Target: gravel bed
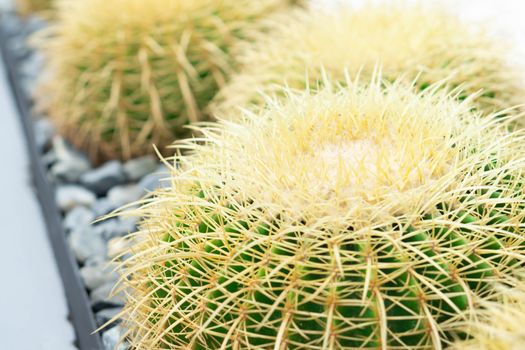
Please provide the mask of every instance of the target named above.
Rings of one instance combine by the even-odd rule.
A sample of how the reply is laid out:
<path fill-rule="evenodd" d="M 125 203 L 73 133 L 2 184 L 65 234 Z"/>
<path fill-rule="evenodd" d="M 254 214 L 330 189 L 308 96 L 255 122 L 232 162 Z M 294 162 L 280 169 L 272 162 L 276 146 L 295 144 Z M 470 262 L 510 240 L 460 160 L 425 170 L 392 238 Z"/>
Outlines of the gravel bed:
<path fill-rule="evenodd" d="M 71 146 L 67 141 L 57 134 L 51 122 L 43 115 L 34 115 L 34 126 L 36 143 L 49 180 L 56 189 L 55 200 L 62 213 L 62 221 L 69 245 L 78 263 L 83 281 L 90 298 L 91 305 L 97 324 L 101 327 L 121 311 L 123 299 L 121 295 L 109 296 L 118 278 L 111 261 L 125 248 L 126 243 L 123 237 L 136 229 L 137 220 L 133 218 L 112 218 L 104 221 L 93 223 L 95 219 L 99 218 L 126 204 L 139 200 L 149 192 L 164 185 L 162 179 L 166 177 L 167 169 L 152 156 L 141 157 L 123 163 L 117 160 L 109 161 L 97 167 L 93 166 L 85 155 Z M 23 20 L 12 13 L 2 18 L 2 29 L 9 34 L 8 47 L 17 59 L 18 75 L 29 104 L 32 105 L 31 97 L 34 92 L 36 80 L 41 71 L 44 58 L 40 53 L 33 50 L 27 45 L 27 38 L 36 31 L 45 27 L 47 22 L 37 17 L 29 17 Z M 123 332 L 117 321 L 102 330 L 102 339 L 106 349 L 114 350 Z M 128 349 L 125 344 L 120 346 L 119 350 Z"/>

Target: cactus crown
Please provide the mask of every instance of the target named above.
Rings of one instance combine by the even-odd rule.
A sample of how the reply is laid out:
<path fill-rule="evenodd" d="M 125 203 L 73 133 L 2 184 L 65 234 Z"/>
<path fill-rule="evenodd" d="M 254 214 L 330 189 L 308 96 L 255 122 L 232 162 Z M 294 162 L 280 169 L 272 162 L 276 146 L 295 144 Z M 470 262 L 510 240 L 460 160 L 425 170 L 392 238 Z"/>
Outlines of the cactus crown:
<path fill-rule="evenodd" d="M 272 24 L 274 30 L 272 35 L 260 35 L 256 41 L 242 46 L 238 59 L 241 63 L 240 71 L 232 77 L 231 81 L 219 94 L 213 104 L 214 112 L 225 117 L 236 115 L 230 112 L 240 106 L 245 107 L 251 103 L 259 104 L 263 102 L 259 90 L 271 94 L 278 92 L 281 84 L 285 82 L 292 88 L 304 89 L 305 85 L 305 71 L 312 83 L 322 77 L 321 67 L 334 79 L 344 80 L 341 67 L 345 67 L 354 75 L 359 73 L 367 78 L 371 76 L 376 66 L 382 65 L 384 79 L 393 80 L 403 76 L 410 80 L 418 78 L 418 86 L 423 89 L 448 77 L 448 82 L 453 88 L 461 85 L 466 94 L 457 97 L 461 97 L 483 90 L 477 101 L 477 106 L 487 113 L 507 108 L 522 103 L 525 89 L 515 68 L 505 60 L 506 47 L 478 28 L 471 27 L 439 8 L 396 4 L 378 5 L 370 3 L 362 8 L 351 10 L 346 9 L 337 14 L 324 14 L 317 11 L 297 11 L 295 15 L 275 19 Z"/>
<path fill-rule="evenodd" d="M 150 144 L 156 144 L 161 150 L 175 139 L 187 134 L 184 124 L 206 119 L 204 108 L 223 84 L 231 69 L 230 46 L 256 31 L 258 20 L 290 5 L 290 0 L 265 0 L 261 1 L 243 0 L 147 0 L 63 0 L 58 2 L 57 20 L 40 38 L 39 45 L 47 55 L 49 76 L 43 81 L 38 100 L 41 108 L 47 110 L 60 129 L 75 145 L 86 150 L 95 161 L 110 158 L 129 158 L 154 151 Z"/>
<path fill-rule="evenodd" d="M 475 299 L 492 295 L 491 281 L 510 282 L 512 270 L 524 263 L 525 237 L 516 231 L 522 230 L 525 220 L 523 183 L 525 164 L 524 132 L 509 133 L 492 118 L 482 118 L 471 111 L 469 101 L 458 103 L 435 85 L 418 94 L 399 82 L 388 84 L 375 79 L 363 86 L 349 82 L 350 87 L 334 87 L 326 81 L 318 93 L 287 93 L 284 101 L 273 100 L 258 115 L 247 113 L 240 122 L 225 121 L 201 127 L 202 139 L 180 142 L 176 148 L 192 153 L 176 158 L 180 166 L 172 170 L 172 188 L 161 191 L 134 213 L 146 219 L 123 266 L 122 286 L 130 296 L 124 314 L 132 344 L 139 349 L 438 349 L 451 340 L 463 310 L 471 308 Z"/>

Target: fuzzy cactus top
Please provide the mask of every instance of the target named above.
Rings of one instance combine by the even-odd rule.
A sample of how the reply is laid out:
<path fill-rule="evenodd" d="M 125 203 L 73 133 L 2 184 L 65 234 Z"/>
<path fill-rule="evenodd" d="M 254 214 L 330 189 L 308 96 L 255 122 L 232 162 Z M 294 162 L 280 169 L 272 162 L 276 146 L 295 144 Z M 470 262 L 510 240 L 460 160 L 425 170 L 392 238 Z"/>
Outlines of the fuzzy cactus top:
<path fill-rule="evenodd" d="M 261 92 L 270 95 L 279 91 L 279 87 L 285 83 L 292 88 L 303 89 L 307 84 L 314 88 L 324 74 L 334 79 L 344 80 L 343 67 L 353 79 L 358 75 L 368 78 L 379 68 L 386 79 L 394 80 L 401 76 L 410 81 L 417 79 L 416 84 L 422 89 L 445 78 L 452 88 L 462 86 L 465 92 L 459 99 L 469 94 L 481 92 L 476 102 L 478 108 L 487 113 L 525 103 L 525 89 L 523 73 L 507 61 L 509 49 L 505 45 L 481 29 L 463 23 L 440 8 L 428 5 L 368 4 L 356 10 L 343 9 L 336 14 L 327 14 L 312 10 L 298 11 L 295 15 L 278 18 L 272 21 L 273 33 L 260 35 L 254 42 L 243 45 L 238 57 L 241 67 L 213 103 L 212 110 L 223 117 L 231 118 L 238 114 L 231 112 L 251 105 L 264 103 Z"/>
<path fill-rule="evenodd" d="M 171 187 L 158 192 L 133 214 L 145 218 L 141 230 L 129 238 L 133 244 L 123 265 L 122 287 L 129 293 L 124 316 L 132 345 L 139 349 L 440 349 L 453 340 L 464 311 L 473 307 L 473 301 L 493 295 L 492 281 L 512 282 L 512 271 L 525 263 L 524 208 L 525 132 L 510 132 L 493 117 L 482 118 L 473 112 L 469 100 L 460 103 L 435 85 L 419 93 L 398 82 L 391 84 L 374 79 L 363 85 L 353 82 L 341 88 L 326 82 L 320 92 L 286 93 L 284 100 L 274 100 L 256 114 L 247 112 L 240 121 L 223 121 L 202 127 L 203 138 L 178 143 L 178 149 L 191 152 L 177 158 L 178 167 L 172 169 Z"/>
<path fill-rule="evenodd" d="M 184 126 L 190 122 L 200 121 L 207 117 L 203 110 L 226 80 L 232 68 L 230 47 L 258 31 L 259 20 L 285 8 L 298 1 L 281 0 L 79 0 L 58 0 L 56 17 L 52 26 L 36 41 L 47 57 L 46 73 L 37 97 L 39 107 L 47 111 L 63 134 L 78 147 L 88 152 L 94 161 L 116 158 L 126 159 L 153 152 L 152 143 L 162 150 L 176 139 L 189 133 Z"/>

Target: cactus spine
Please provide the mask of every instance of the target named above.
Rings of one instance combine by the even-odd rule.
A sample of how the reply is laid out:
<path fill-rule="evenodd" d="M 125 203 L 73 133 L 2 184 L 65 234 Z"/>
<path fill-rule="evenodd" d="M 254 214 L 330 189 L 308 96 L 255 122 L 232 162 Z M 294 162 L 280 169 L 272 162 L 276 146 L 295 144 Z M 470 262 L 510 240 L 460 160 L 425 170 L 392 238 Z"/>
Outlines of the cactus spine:
<path fill-rule="evenodd" d="M 501 294 L 490 300 L 480 302 L 476 310 L 470 313 L 470 317 L 465 328 L 466 333 L 470 335 L 472 339 L 459 342 L 452 347 L 453 350 L 517 350 L 522 349 L 525 342 L 525 333 L 523 326 L 525 323 L 525 284 L 521 281 L 514 286 L 497 286 Z"/>

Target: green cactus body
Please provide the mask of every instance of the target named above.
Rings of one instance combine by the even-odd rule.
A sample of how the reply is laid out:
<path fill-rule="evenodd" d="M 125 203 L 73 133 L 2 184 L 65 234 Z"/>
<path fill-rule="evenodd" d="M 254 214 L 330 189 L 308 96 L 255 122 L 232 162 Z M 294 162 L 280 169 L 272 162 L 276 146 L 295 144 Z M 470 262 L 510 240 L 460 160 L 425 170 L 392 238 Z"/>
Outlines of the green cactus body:
<path fill-rule="evenodd" d="M 369 84 L 338 88 L 324 87 L 319 93 L 288 93 L 285 101 L 276 100 L 258 115 L 246 115 L 242 122 L 223 122 L 202 128 L 205 143 L 186 141 L 178 146 L 193 152 L 177 159 L 181 167 L 173 170 L 172 188 L 160 192 L 136 213 L 145 218 L 129 259 L 123 263 L 125 285 L 131 292 L 124 317 L 130 329 L 130 343 L 141 349 L 440 349 L 461 335 L 458 326 L 475 301 L 493 296 L 493 282 L 513 283 L 512 271 L 525 263 L 525 238 L 522 234 L 525 202 L 522 188 L 525 150 L 522 131 L 510 133 L 492 117 L 482 118 L 471 110 L 468 100 L 461 103 L 434 88 L 418 93 L 400 83 L 386 84 L 374 80 Z"/>
<path fill-rule="evenodd" d="M 153 143 L 164 153 L 164 147 L 183 136 L 188 136 L 189 132 L 184 126 L 191 122 L 206 120 L 208 116 L 204 109 L 227 79 L 232 69 L 231 47 L 261 29 L 260 20 L 291 5 L 289 0 L 225 0 L 221 1 L 213 0 L 83 0 L 75 1 L 63 0 L 58 2 L 56 18 L 48 29 L 35 40 L 47 57 L 47 75 L 43 77 L 37 97 L 39 108 L 47 111 L 60 130 L 72 143 L 89 153 L 94 162 L 117 158 L 127 159 L 154 152 Z"/>
<path fill-rule="evenodd" d="M 357 76 L 367 79 L 380 69 L 384 78 L 391 81 L 403 77 L 422 89 L 440 82 L 449 89 L 461 87 L 466 93 L 458 96 L 461 100 L 474 93 L 479 94 L 475 107 L 487 114 L 524 103 L 525 89 L 522 80 L 523 72 L 506 59 L 509 48 L 479 28 L 474 28 L 444 11 L 428 4 L 413 5 L 387 4 L 367 4 L 362 8 L 350 10 L 344 9 L 335 14 L 328 14 L 313 10 L 298 11 L 292 16 L 283 16 L 272 21 L 273 33 L 259 35 L 257 40 L 243 45 L 237 58 L 240 63 L 240 68 L 216 97 L 211 108 L 214 113 L 224 118 L 233 119 L 240 115 L 239 107 L 247 108 L 264 105 L 264 96 L 279 93 L 281 85 L 286 84 L 291 88 L 302 90 L 307 86 L 314 90 L 326 76 L 343 82 L 346 78 L 342 68 L 353 78 Z"/>

